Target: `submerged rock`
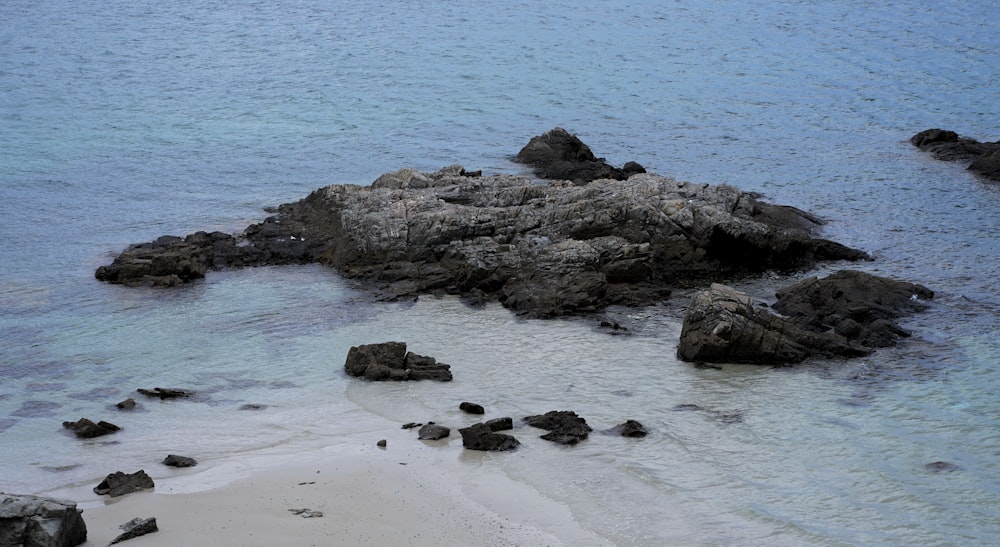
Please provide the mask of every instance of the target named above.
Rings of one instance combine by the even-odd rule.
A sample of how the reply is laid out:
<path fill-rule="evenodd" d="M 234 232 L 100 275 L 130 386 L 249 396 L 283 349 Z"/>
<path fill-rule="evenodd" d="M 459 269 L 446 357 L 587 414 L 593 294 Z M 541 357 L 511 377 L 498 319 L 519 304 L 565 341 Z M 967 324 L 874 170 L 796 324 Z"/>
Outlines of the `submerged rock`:
<path fill-rule="evenodd" d="M 625 437 L 638 438 L 644 437 L 648 435 L 648 431 L 643 424 L 635 420 L 630 419 L 625 422 L 614 427 L 607 431 L 607 433 L 618 435 Z"/>
<path fill-rule="evenodd" d="M 693 296 L 684 319 L 677 354 L 681 360 L 694 361 L 775 364 L 798 363 L 811 356 L 852 357 L 869 354 L 876 348 L 894 344 L 898 338 L 909 334 L 891 320 L 905 314 L 926 308 L 923 300 L 933 298 L 933 292 L 922 286 L 854 271 L 841 271 L 822 279 L 810 278 L 778 292 L 774 309 L 787 317 L 781 317 L 756 304 L 750 297 L 729 287 L 715 284 Z"/>
<path fill-rule="evenodd" d="M 439 363 L 432 357 L 423 356 L 407 351 L 405 342 L 386 342 L 382 343 L 355 346 L 350 348 L 344 366 L 345 371 L 348 375 L 376 381 L 389 381 L 423 380 L 452 381 L 450 365 Z"/>
<path fill-rule="evenodd" d="M 75 546 L 85 542 L 87 538 L 87 530 L 86 525 L 75 502 L 45 497 L 4 493 L 0 492 L 0 545 L 9 546 L 30 546 L 63 547 Z"/>
<path fill-rule="evenodd" d="M 911 137 L 910 142 L 915 146 L 930 153 L 935 159 L 946 161 L 972 161 L 967 168 L 989 180 L 1000 181 L 1000 141 L 992 143 L 986 142 L 980 142 L 974 139 L 962 137 L 952 131 L 934 128 L 922 131 Z"/>
<path fill-rule="evenodd" d="M 170 454 L 161 462 L 165 465 L 175 467 L 192 467 L 197 465 L 197 461 L 193 458 L 171 454 Z"/>
<path fill-rule="evenodd" d="M 144 470 L 140 470 L 134 473 L 129 474 L 119 471 L 109 475 L 98 485 L 92 490 L 99 495 L 108 495 L 112 497 L 117 497 L 142 490 L 154 488 L 154 482 Z"/>
<path fill-rule="evenodd" d="M 276 215 L 234 237 L 200 232 L 184 238 L 166 238 L 126 249 L 112 264 L 98 268 L 97 278 L 112 283 L 169 285 L 199 279 L 209 268 L 314 262 L 329 265 L 347 277 L 364 281 L 384 299 L 411 298 L 422 293 L 441 292 L 463 295 L 471 302 L 497 301 L 518 313 L 541 317 L 596 311 L 615 304 L 632 305 L 655 303 L 670 295 L 670 285 L 766 270 L 808 267 L 818 261 L 869 258 L 865 253 L 813 236 L 823 222 L 795 208 L 764 203 L 757 196 L 726 185 L 692 184 L 649 173 L 636 173 L 621 181 L 613 175 L 581 186 L 558 180 L 544 185 L 528 178 L 506 175 L 474 176 L 458 165 L 429 174 L 406 169 L 383 175 L 369 186 L 333 185 L 317 190 L 298 202 L 280 206 Z"/>
<path fill-rule="evenodd" d="M 179 389 L 155 387 L 151 390 L 143 388 L 138 388 L 137 392 L 151 398 L 158 398 L 162 400 L 180 398 L 186 398 L 191 396 L 192 392 Z"/>

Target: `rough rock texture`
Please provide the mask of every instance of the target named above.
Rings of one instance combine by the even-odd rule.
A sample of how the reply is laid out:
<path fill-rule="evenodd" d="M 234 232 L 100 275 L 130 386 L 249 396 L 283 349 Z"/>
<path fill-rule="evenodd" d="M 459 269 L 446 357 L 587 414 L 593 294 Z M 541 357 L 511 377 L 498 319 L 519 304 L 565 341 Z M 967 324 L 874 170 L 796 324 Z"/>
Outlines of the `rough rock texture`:
<path fill-rule="evenodd" d="M 406 344 L 402 342 L 387 342 L 350 347 L 344 366 L 348 375 L 376 381 L 391 380 L 396 381 L 421 380 L 452 381 L 450 365 L 439 363 L 432 357 L 422 356 L 406 350 Z"/>
<path fill-rule="evenodd" d="M 799 324 L 818 332 L 832 330 L 836 333 L 869 348 L 888 347 L 896 344 L 899 338 L 910 334 L 892 321 L 907 314 L 926 310 L 926 301 L 933 298 L 934 292 L 921 285 L 882 277 L 859 271 L 842 270 L 821 279 L 812 277 L 779 291 L 774 309 Z"/>
<path fill-rule="evenodd" d="M 550 432 L 540 438 L 560 444 L 574 445 L 587 438 L 592 429 L 585 420 L 572 411 L 550 411 L 543 415 L 528 416 L 522 419 L 529 425 L 547 430 Z"/>
<path fill-rule="evenodd" d="M 924 287 L 854 271 L 841 271 L 822 279 L 810 278 L 778 292 L 778 301 L 774 308 L 788 317 L 781 317 L 756 304 L 750 297 L 726 286 L 715 284 L 693 296 L 684 320 L 677 353 L 682 360 L 697 361 L 772 364 L 797 363 L 811 356 L 850 357 L 869 354 L 874 348 L 892 345 L 900 337 L 909 334 L 890 320 L 907 313 L 924 309 L 921 299 L 933 298 L 933 293 Z"/>
<path fill-rule="evenodd" d="M 107 421 L 100 421 L 96 423 L 86 418 L 82 418 L 75 422 L 67 421 L 63 422 L 63 427 L 74 432 L 77 437 L 84 438 L 92 438 L 117 432 L 122 428 Z"/>
<path fill-rule="evenodd" d="M 946 161 L 971 161 L 968 169 L 990 180 L 1000 181 L 1000 141 L 989 143 L 980 142 L 973 139 L 961 137 L 956 132 L 934 128 L 923 131 L 911 137 L 910 142 L 922 150 L 929 152 L 936 159 Z"/>
<path fill-rule="evenodd" d="M 335 185 L 316 190 L 303 200 L 279 207 L 276 215 L 250 227 L 238 237 L 200 232 L 184 238 L 167 238 L 128 248 L 110 264 L 97 269 L 97 279 L 129 285 L 168 285 L 200 278 L 210 268 L 317 262 L 333 267 L 346 277 L 363 281 L 384 299 L 411 298 L 422 293 L 443 292 L 462 295 L 474 302 L 497 300 L 518 313 L 541 317 L 596 311 L 612 304 L 641 305 L 665 299 L 673 285 L 771 269 L 803 269 L 821 260 L 868 259 L 865 253 L 813 236 L 821 220 L 795 208 L 768 204 L 731 186 L 688 183 L 649 173 L 634 174 L 626 180 L 600 179 L 578 187 L 564 180 L 541 184 L 527 178 L 507 175 L 473 176 L 457 165 L 430 174 L 404 169 L 381 176 L 369 186 Z"/>
<path fill-rule="evenodd" d="M 56 547 L 75 546 L 85 542 L 87 538 L 87 527 L 75 502 L 65 500 L 27 495 L 8 494 L 0 492 L 0 545 L 7 546 Z"/>
<path fill-rule="evenodd" d="M 578 185 L 601 179 L 624 180 L 634 174 L 647 172 L 642 166 L 635 162 L 628 162 L 621 169 L 613 167 L 602 158 L 595 157 L 590 148 L 574 135 L 561 128 L 555 128 L 542 135 L 533 137 L 525 147 L 515 156 L 514 161 L 533 166 L 534 173 L 542 178 L 572 181 Z"/>
<path fill-rule="evenodd" d="M 108 544 L 111 545 L 118 543 L 158 531 L 158 527 L 155 517 L 145 518 L 136 518 L 120 526 L 123 532 Z"/>
<path fill-rule="evenodd" d="M 482 423 L 478 423 L 471 426 L 459 429 L 461 435 L 463 440 L 463 446 L 468 449 L 482 451 L 504 451 L 513 450 L 520 446 L 520 442 L 512 436 L 495 432 L 489 425 Z"/>
<path fill-rule="evenodd" d="M 513 429 L 513 421 L 511 417 L 504 417 L 500 418 L 497 418 L 486 421 L 485 425 L 490 428 L 490 430 L 495 432 L 498 431 L 509 430 Z"/>
<path fill-rule="evenodd" d="M 134 473 L 129 474 L 119 471 L 109 475 L 97 486 L 92 490 L 99 495 L 108 495 L 112 497 L 116 497 L 143 490 L 154 488 L 154 482 L 144 470 L 140 470 Z"/>
<path fill-rule="evenodd" d="M 197 465 L 197 461 L 193 458 L 171 454 L 170 454 L 161 462 L 165 465 L 175 467 L 192 467 Z"/>
<path fill-rule="evenodd" d="M 436 424 L 432 422 L 421 427 L 418 431 L 418 439 L 423 440 L 439 440 L 448 437 L 450 434 L 450 428 Z"/>

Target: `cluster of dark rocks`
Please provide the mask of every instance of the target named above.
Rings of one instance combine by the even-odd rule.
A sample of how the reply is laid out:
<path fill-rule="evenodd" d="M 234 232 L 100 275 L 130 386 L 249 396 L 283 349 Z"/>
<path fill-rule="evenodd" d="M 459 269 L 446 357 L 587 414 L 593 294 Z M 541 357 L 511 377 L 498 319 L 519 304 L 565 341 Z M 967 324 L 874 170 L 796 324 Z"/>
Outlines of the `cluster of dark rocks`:
<path fill-rule="evenodd" d="M 376 381 L 397 381 L 420 380 L 452 381 L 452 375 L 449 365 L 437 362 L 435 358 L 408 352 L 406 344 L 402 342 L 386 342 L 386 343 L 362 345 L 351 347 L 346 358 L 344 369 L 348 375 Z"/>
<path fill-rule="evenodd" d="M 856 357 L 870 354 L 878 348 L 893 346 L 901 338 L 911 334 L 894 321 L 907 314 L 924 310 L 935 293 L 924 286 L 851 270 L 842 270 L 823 278 L 811 277 L 776 292 L 777 301 L 770 307 L 728 286 L 716 284 L 693 295 L 685 315 L 677 351 L 678 358 L 687 361 L 775 364 L 798 363 L 810 357 Z"/>
<path fill-rule="evenodd" d="M 935 128 L 922 131 L 911 137 L 910 142 L 915 146 L 930 153 L 935 159 L 946 161 L 965 161 L 970 162 L 967 169 L 991 181 L 1000 181 L 1000 141 L 994 142 L 980 142 L 974 139 L 963 137 L 953 131 Z"/>

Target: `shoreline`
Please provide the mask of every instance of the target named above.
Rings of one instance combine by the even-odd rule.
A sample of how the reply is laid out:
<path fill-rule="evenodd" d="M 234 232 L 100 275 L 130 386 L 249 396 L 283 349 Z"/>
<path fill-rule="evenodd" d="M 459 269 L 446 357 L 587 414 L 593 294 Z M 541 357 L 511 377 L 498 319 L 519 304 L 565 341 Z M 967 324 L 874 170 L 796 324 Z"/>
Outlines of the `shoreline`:
<path fill-rule="evenodd" d="M 112 499 L 94 494 L 87 485 L 49 494 L 76 501 L 89 531 L 86 546 L 105 546 L 122 532 L 119 527 L 132 519 L 155 517 L 160 531 L 129 540 L 127 544 L 137 547 L 198 544 L 229 545 L 609 545 L 613 543 L 577 524 L 568 507 L 547 498 L 528 485 L 512 479 L 485 460 L 492 455 L 484 453 L 478 462 L 462 455 L 450 462 L 440 456 L 462 454 L 462 447 L 395 441 L 390 438 L 385 450 L 360 442 L 278 455 L 254 453 L 228 458 L 205 470 L 157 480 L 157 488 Z M 292 510 L 320 511 L 323 516 L 305 517 Z"/>

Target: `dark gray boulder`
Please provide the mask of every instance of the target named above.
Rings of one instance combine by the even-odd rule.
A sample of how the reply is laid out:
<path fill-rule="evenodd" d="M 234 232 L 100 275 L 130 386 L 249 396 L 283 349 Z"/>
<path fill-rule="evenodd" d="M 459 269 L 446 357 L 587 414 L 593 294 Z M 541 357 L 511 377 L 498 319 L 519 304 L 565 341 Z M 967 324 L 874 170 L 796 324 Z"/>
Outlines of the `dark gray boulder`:
<path fill-rule="evenodd" d="M 531 165 L 537 176 L 547 179 L 572 181 L 576 184 L 583 184 L 600 179 L 624 180 L 633 174 L 646 172 L 644 168 L 636 162 L 629 162 L 619 169 L 607 163 L 604 158 L 597 158 L 588 146 L 576 136 L 561 128 L 555 128 L 539 136 L 533 137 L 519 152 L 514 158 L 516 162 Z"/>
<path fill-rule="evenodd" d="M 110 545 L 115 544 L 151 533 L 159 531 L 155 517 L 149 518 L 136 518 L 118 527 L 124 531 L 108 544 Z"/>
<path fill-rule="evenodd" d="M 0 545 L 7 546 L 64 547 L 75 546 L 85 542 L 87 538 L 87 530 L 86 525 L 75 502 L 45 497 L 4 493 L 0 492 Z"/>
<path fill-rule="evenodd" d="M 560 444 L 574 445 L 583 440 L 587 439 L 592 429 L 585 420 L 572 411 L 550 411 L 543 415 L 528 416 L 523 419 L 528 425 L 550 431 L 539 438 Z"/>
<path fill-rule="evenodd" d="M 923 300 L 933 298 L 933 292 L 919 285 L 888 279 L 861 272 L 841 271 L 822 279 L 810 278 L 780 291 L 774 309 L 785 316 L 775 315 L 746 295 L 726 286 L 715 284 L 693 296 L 684 318 L 677 354 L 681 360 L 692 361 L 773 364 L 798 363 L 812 356 L 835 357 L 854 357 L 869 354 L 876 348 L 891 345 L 907 332 L 891 320 L 904 314 L 924 309 Z"/>
<path fill-rule="evenodd" d="M 423 440 L 439 440 L 448 437 L 450 434 L 450 428 L 436 424 L 432 422 L 421 427 L 418 431 L 418 439 Z"/>
<path fill-rule="evenodd" d="M 140 470 L 130 475 L 120 471 L 110 474 L 92 490 L 99 495 L 108 495 L 112 497 L 116 497 L 143 490 L 154 488 L 154 482 L 144 470 Z"/>
<path fill-rule="evenodd" d="M 92 438 L 114 433 L 122 429 L 114 424 L 103 420 L 96 423 L 86 418 L 82 418 L 75 422 L 67 421 L 63 422 L 63 427 L 72 431 L 77 437 L 84 438 Z"/>
<path fill-rule="evenodd" d="M 435 358 L 420 355 L 407 351 L 405 342 L 385 342 L 351 347 L 346 358 L 344 368 L 348 375 L 376 381 L 434 380 L 439 381 L 452 381 L 452 376 L 449 365 L 437 362 Z"/>
<path fill-rule="evenodd" d="M 466 413 L 480 415 L 485 414 L 485 410 L 483 406 L 476 403 L 466 402 L 462 402 L 458 407 Z"/>
<path fill-rule="evenodd" d="M 478 423 L 458 430 L 462 436 L 463 446 L 467 449 L 482 451 L 506 451 L 513 450 L 520 446 L 520 442 L 514 437 L 510 435 L 495 432 L 491 427 L 483 423 Z"/>
<path fill-rule="evenodd" d="M 490 430 L 495 432 L 500 431 L 513 429 L 513 421 L 511 417 L 504 417 L 500 418 L 497 418 L 486 421 L 485 424 Z"/>
<path fill-rule="evenodd" d="M 161 462 L 165 465 L 173 467 L 192 467 L 197 465 L 197 461 L 193 458 L 171 454 L 170 454 Z"/>
<path fill-rule="evenodd" d="M 972 161 L 967 168 L 989 180 L 1000 181 L 1000 141 L 992 143 L 986 142 L 980 142 L 974 139 L 962 137 L 953 131 L 934 128 L 922 131 L 911 137 L 910 142 L 920 149 L 929 153 L 936 159 L 946 161 Z"/>

